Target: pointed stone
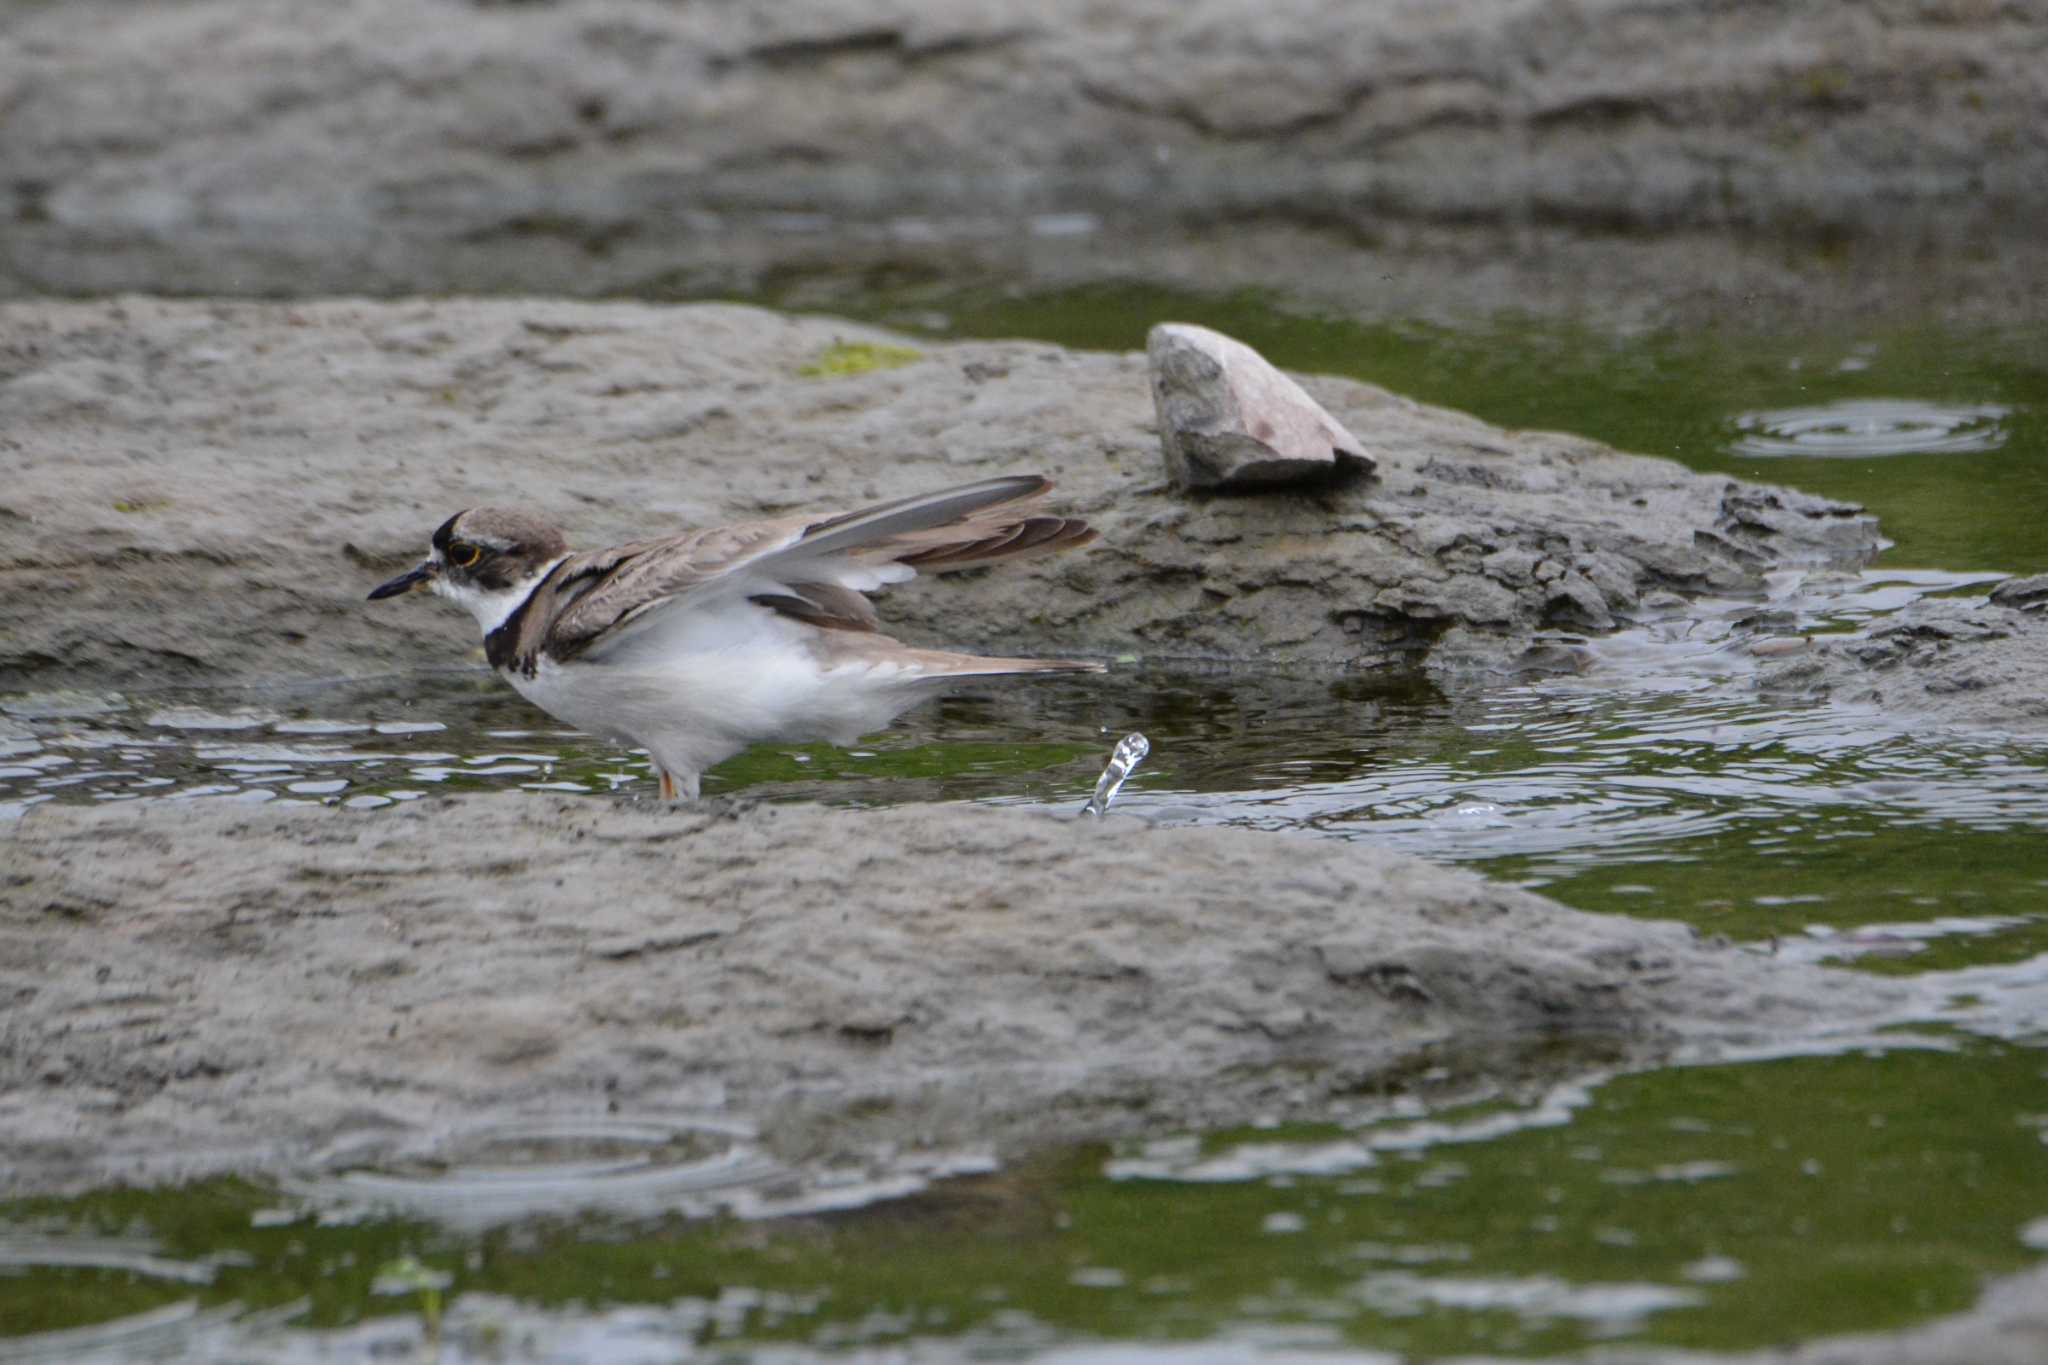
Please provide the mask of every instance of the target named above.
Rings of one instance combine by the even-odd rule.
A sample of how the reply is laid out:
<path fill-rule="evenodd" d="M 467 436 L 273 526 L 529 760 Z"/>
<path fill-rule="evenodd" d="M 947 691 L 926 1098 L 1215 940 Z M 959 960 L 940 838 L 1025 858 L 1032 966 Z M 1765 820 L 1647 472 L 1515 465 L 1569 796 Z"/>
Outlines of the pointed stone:
<path fill-rule="evenodd" d="M 1150 330 L 1147 349 L 1153 393 L 1169 477 L 1181 490 L 1244 491 L 1351 483 L 1371 475 L 1377 465 L 1362 444 L 1305 391 L 1253 349 L 1219 332 L 1192 324 L 1163 323 Z"/>

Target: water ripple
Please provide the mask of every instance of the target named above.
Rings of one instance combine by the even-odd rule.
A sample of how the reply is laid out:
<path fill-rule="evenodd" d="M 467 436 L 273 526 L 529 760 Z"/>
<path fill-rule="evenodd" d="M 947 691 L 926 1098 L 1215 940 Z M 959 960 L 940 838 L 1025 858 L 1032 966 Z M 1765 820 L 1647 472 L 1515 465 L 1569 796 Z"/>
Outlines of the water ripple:
<path fill-rule="evenodd" d="M 1945 454 L 1979 452 L 1999 448 L 2006 440 L 2004 421 L 2011 409 L 1997 405 L 1955 405 L 1902 399 L 1850 399 L 1812 406 L 1744 413 L 1732 423 L 1739 435 L 1730 445 L 1734 453 L 1762 457 L 1864 458 L 1908 454 Z"/>
<path fill-rule="evenodd" d="M 740 1192 L 788 1177 L 787 1170 L 760 1149 L 747 1125 L 706 1117 L 530 1119 L 449 1128 L 396 1141 L 380 1136 L 361 1138 L 324 1154 L 324 1172 L 283 1182 L 284 1193 L 320 1211 L 323 1221 L 347 1221 L 370 1214 L 405 1214 L 473 1230 L 548 1214 L 562 1216 L 585 1211 L 706 1213 L 731 1209 Z"/>

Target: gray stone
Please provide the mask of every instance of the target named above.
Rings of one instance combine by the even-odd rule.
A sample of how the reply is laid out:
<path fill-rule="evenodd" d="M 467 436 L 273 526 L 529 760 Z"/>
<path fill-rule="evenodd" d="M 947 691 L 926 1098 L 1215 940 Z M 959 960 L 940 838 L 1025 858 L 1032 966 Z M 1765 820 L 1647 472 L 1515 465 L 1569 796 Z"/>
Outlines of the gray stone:
<path fill-rule="evenodd" d="M 295 7 L 266 0 L 203 0 L 139 7 L 121 0 L 6 6 L 0 54 L 8 133 L 0 145 L 0 289 L 78 294 L 130 288 L 196 294 L 494 292 L 644 295 L 650 288 L 707 288 L 947 251 L 1046 270 L 1084 256 L 1093 275 L 1134 276 L 1127 238 L 1151 228 L 1145 258 L 1198 284 L 1290 285 L 1310 297 L 1429 301 L 1444 287 L 1489 313 L 1557 286 L 1663 299 L 1688 292 L 1662 269 L 1726 297 L 1733 318 L 1815 290 L 1816 257 L 1699 234 L 1645 256 L 1634 243 L 1672 229 L 1817 225 L 1825 243 L 1870 234 L 1897 244 L 1898 269 L 1852 269 L 1845 293 L 1916 290 L 1928 234 L 1993 232 L 1974 298 L 2017 284 L 2016 317 L 2040 316 L 2040 215 L 2048 184 L 2048 87 L 2038 78 L 2045 23 L 2038 5 L 1957 0 L 1849 6 L 1644 5 L 1635 0 L 1508 6 L 1484 0 L 1376 7 L 1367 23 L 1343 0 L 1272 4 L 1052 1 L 1025 10 L 957 0 L 795 0 L 769 8 L 599 0 L 457 8 L 445 23 L 419 24 L 416 0 Z M 1402 256 L 1359 244 L 1448 228 L 1433 266 L 1389 269 Z M 1559 223 L 1596 232 L 1522 280 L 1503 260 L 1545 256 Z"/>
<path fill-rule="evenodd" d="M 1190 324 L 1163 323 L 1151 328 L 1146 346 L 1151 386 L 1169 480 L 1184 491 L 1254 491 L 1288 487 L 1331 487 L 1369 478 L 1376 465 L 1361 443 L 1295 383 L 1251 347 L 1211 329 Z"/>
<path fill-rule="evenodd" d="M 0 893 L 0 1094 L 12 1191 L 227 1169 L 276 1172 L 343 1138 L 403 1134 L 515 1114 L 707 1110 L 756 1124 L 790 1161 L 958 1141 L 1006 1151 L 1040 1141 L 1302 1112 L 1422 1054 L 1454 1058 L 1465 1083 L 1548 1075 L 1546 1068 L 1640 1066 L 1869 1025 L 1905 1008 L 1907 986 L 1696 940 L 1684 925 L 1591 914 L 1369 845 L 957 806 L 853 810 L 798 806 L 682 811 L 518 794 L 443 798 L 375 813 L 186 802 L 33 808 L 6 839 Z"/>

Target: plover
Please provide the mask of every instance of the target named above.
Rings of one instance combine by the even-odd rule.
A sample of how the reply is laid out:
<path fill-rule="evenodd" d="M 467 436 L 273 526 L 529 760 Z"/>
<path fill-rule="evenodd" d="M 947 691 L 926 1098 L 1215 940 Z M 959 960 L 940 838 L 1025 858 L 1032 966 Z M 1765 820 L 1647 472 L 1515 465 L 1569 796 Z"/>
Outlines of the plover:
<path fill-rule="evenodd" d="M 990 657 L 916 648 L 884 635 L 867 593 L 916 576 L 1057 551 L 1095 539 L 1085 522 L 1035 510 L 1052 484 L 1036 475 L 998 478 L 835 515 L 798 515 L 718 526 L 596 550 L 572 552 L 558 528 L 518 511 L 483 506 L 457 513 L 436 529 L 424 561 L 369 593 L 372 601 L 426 588 L 467 608 L 482 629 L 489 664 L 529 701 L 578 729 L 650 752 L 664 798 L 697 798 L 703 770 L 757 742 L 821 740 L 844 745 L 887 725 L 905 710 L 967 679 L 1017 674 L 1101 672 L 1102 664 L 1075 660 Z"/>

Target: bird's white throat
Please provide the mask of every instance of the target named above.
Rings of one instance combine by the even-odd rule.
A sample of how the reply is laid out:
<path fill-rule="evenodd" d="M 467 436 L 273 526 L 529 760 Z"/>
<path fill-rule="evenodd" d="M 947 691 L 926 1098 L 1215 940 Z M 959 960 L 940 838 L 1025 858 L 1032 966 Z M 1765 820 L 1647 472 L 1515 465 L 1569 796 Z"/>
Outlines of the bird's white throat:
<path fill-rule="evenodd" d="M 436 594 L 460 604 L 470 612 L 487 638 L 523 604 L 538 585 L 566 556 L 559 556 L 542 564 L 531 574 L 500 590 L 485 589 L 473 584 L 453 582 L 445 572 L 434 577 L 431 587 Z"/>

